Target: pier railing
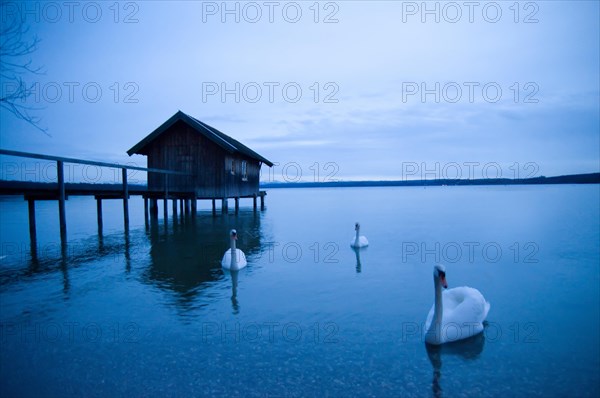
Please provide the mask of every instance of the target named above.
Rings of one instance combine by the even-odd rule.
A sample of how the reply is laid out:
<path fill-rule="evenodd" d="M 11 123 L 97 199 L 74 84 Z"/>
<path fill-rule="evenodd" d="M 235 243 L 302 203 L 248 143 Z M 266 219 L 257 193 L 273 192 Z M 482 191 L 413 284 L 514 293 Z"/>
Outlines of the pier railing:
<path fill-rule="evenodd" d="M 58 200 L 59 208 L 59 217 L 61 241 L 66 241 L 66 219 L 65 204 L 66 196 L 64 172 L 64 164 L 69 163 L 89 165 L 103 167 L 121 169 L 122 177 L 122 191 L 116 195 L 114 192 L 107 194 L 106 190 L 90 191 L 97 199 L 98 209 L 98 218 L 99 228 L 101 228 L 102 222 L 102 212 L 101 201 L 103 198 L 108 199 L 123 199 L 124 221 L 125 228 L 129 228 L 129 210 L 128 206 L 129 190 L 127 179 L 127 170 L 133 170 L 163 174 L 165 177 L 165 198 L 168 197 L 168 175 L 190 175 L 190 173 L 170 170 L 151 168 L 146 168 L 135 166 L 89 160 L 73 158 L 10 150 L 0 149 L 0 155 L 19 157 L 52 161 L 56 161 L 57 173 L 57 190 L 49 195 L 47 190 L 42 191 L 28 190 L 29 194 L 24 197 L 28 201 L 29 213 L 29 226 L 31 239 L 35 242 L 35 200 Z"/>

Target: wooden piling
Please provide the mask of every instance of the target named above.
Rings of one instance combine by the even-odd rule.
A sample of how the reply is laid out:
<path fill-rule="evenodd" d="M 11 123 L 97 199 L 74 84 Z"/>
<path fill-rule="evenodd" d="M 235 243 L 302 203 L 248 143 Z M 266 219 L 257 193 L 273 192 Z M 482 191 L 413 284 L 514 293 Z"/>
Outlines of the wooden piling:
<path fill-rule="evenodd" d="M 235 197 L 234 199 L 235 205 L 235 212 L 236 214 L 239 213 L 239 197 Z"/>
<path fill-rule="evenodd" d="M 32 247 L 36 245 L 37 240 L 36 236 L 36 232 L 35 209 L 35 202 L 31 197 L 28 201 L 29 228 L 30 238 L 30 239 Z"/>
<path fill-rule="evenodd" d="M 173 216 L 176 217 L 177 215 L 177 199 L 173 199 L 172 202 L 172 208 Z"/>
<path fill-rule="evenodd" d="M 128 191 L 127 176 L 127 169 L 122 167 L 123 194 L 123 203 L 124 221 L 124 225 L 125 229 L 129 229 L 129 222 L 128 201 L 129 195 Z"/>
<path fill-rule="evenodd" d="M 263 192 L 261 192 L 260 197 L 261 207 L 261 211 L 264 211 L 265 209 L 264 199 L 265 193 Z"/>
<path fill-rule="evenodd" d="M 168 177 L 168 173 L 164 175 L 165 184 L 165 188 L 163 204 L 163 217 L 165 221 L 168 219 L 168 193 L 169 195 L 168 186 L 169 181 Z"/>
<path fill-rule="evenodd" d="M 214 217 L 216 214 L 216 201 L 213 197 L 212 200 L 212 213 Z"/>
<path fill-rule="evenodd" d="M 197 210 L 197 198 L 193 197 L 195 198 L 191 199 L 191 206 L 192 216 L 196 216 Z"/>
<path fill-rule="evenodd" d="M 183 217 L 184 211 L 184 200 L 182 199 L 180 199 L 180 213 Z"/>
<path fill-rule="evenodd" d="M 59 210 L 59 216 L 60 232 L 61 242 L 66 242 L 67 231 L 66 228 L 66 218 L 65 201 L 66 197 L 65 192 L 64 169 L 64 164 L 62 160 L 57 160 L 57 178 L 58 182 Z"/>
<path fill-rule="evenodd" d="M 228 202 L 227 198 L 222 198 L 222 205 L 221 207 L 222 213 L 228 213 Z"/>
<path fill-rule="evenodd" d="M 152 218 L 157 218 L 158 214 L 158 206 L 157 199 L 155 198 L 151 198 L 150 201 L 150 213 Z"/>
<path fill-rule="evenodd" d="M 148 223 L 148 198 L 146 197 L 144 197 L 144 216 L 145 224 L 147 227 Z"/>
<path fill-rule="evenodd" d="M 257 209 L 257 196 L 255 193 L 253 196 L 253 209 L 256 213 Z"/>
<path fill-rule="evenodd" d="M 102 199 L 98 198 L 96 198 L 97 206 L 97 221 L 99 234 L 101 234 L 103 228 L 103 224 L 102 205 Z"/>

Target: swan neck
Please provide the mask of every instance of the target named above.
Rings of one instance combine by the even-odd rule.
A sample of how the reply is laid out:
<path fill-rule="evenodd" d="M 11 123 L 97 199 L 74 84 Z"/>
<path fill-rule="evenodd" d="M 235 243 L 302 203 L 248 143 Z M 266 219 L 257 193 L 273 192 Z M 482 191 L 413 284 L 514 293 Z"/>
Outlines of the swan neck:
<path fill-rule="evenodd" d="M 356 228 L 355 241 L 356 244 L 360 243 L 359 242 L 359 238 L 360 228 Z"/>
<path fill-rule="evenodd" d="M 443 312 L 442 295 L 442 290 L 441 283 L 439 277 L 435 276 L 434 275 L 435 298 L 435 303 L 433 319 L 432 323 L 441 324 Z"/>
<path fill-rule="evenodd" d="M 233 269 L 237 268 L 237 254 L 236 245 L 236 241 L 233 237 L 230 239 L 231 253 L 231 268 Z"/>

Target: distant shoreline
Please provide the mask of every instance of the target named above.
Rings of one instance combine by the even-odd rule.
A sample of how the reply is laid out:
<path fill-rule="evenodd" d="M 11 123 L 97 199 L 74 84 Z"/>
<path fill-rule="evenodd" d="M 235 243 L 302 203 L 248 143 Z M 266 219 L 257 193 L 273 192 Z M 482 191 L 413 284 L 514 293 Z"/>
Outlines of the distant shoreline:
<path fill-rule="evenodd" d="M 540 177 L 521 179 L 451 179 L 419 180 L 363 181 L 344 181 L 310 182 L 261 183 L 259 189 L 293 188 L 315 188 L 348 187 L 398 187 L 443 186 L 526 185 L 557 184 L 600 184 L 600 173 L 581 174 L 549 177 Z M 23 181 L 0 180 L 0 195 L 14 195 L 23 190 L 34 190 L 51 191 L 57 189 L 57 183 L 47 183 Z M 84 194 L 88 191 L 101 188 L 107 191 L 122 192 L 122 184 L 104 183 L 66 183 L 66 188 L 74 194 Z M 131 193 L 135 192 L 139 194 L 147 190 L 147 186 L 139 184 L 129 184 L 129 189 Z"/>
<path fill-rule="evenodd" d="M 348 187 L 388 187 L 453 186 L 470 186 L 493 185 L 529 185 L 552 184 L 600 184 L 600 173 L 589 173 L 587 174 L 581 174 L 547 177 L 543 176 L 531 178 L 519 179 L 500 178 L 478 179 L 448 179 L 414 180 L 352 181 L 303 182 L 274 182 L 261 184 L 259 188 L 303 188 Z"/>

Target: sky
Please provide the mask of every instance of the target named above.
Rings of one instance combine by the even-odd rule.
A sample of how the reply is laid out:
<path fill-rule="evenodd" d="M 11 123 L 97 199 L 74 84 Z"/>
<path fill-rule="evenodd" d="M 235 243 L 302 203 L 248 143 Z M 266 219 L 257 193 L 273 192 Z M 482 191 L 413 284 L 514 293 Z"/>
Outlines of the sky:
<path fill-rule="evenodd" d="M 27 101 L 46 133 L 0 109 L 0 148 L 146 166 L 145 156 L 128 156 L 125 152 L 180 109 L 248 145 L 275 164 L 271 170 L 263 166 L 261 181 L 395 180 L 449 178 L 537 177 L 600 171 L 600 7 L 598 1 L 457 2 L 355 1 L 165 2 L 161 1 L 115 2 L 2 2 L 0 17 L 3 25 L 19 17 L 28 28 L 26 38 L 39 37 L 38 49 L 24 60 L 43 68 L 44 74 L 23 76 L 34 89 Z M 23 159 L 1 156 L 1 178 L 44 180 L 49 173 L 43 166 L 25 165 Z M 69 177 L 95 182 L 115 173 L 81 170 Z M 4 78 L 0 88 L 4 94 L 13 87 Z"/>

